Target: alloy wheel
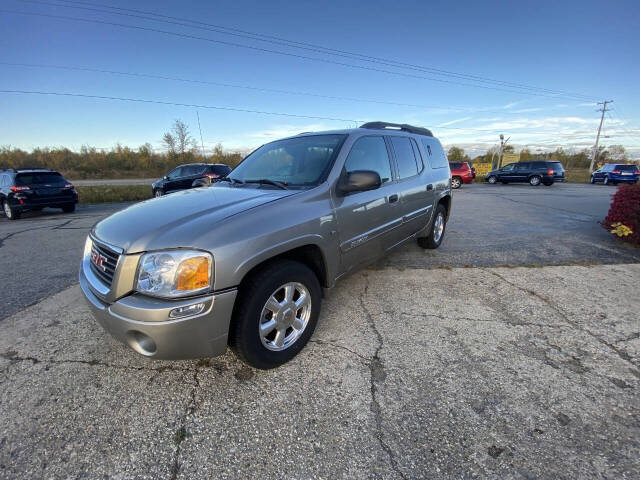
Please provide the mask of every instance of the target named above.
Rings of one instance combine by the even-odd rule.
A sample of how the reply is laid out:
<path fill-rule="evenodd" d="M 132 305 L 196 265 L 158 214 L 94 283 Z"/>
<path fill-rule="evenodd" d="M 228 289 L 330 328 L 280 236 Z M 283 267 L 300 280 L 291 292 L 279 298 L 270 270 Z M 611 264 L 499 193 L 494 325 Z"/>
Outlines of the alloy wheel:
<path fill-rule="evenodd" d="M 282 351 L 294 344 L 302 336 L 311 316 L 311 295 L 308 289 L 303 284 L 296 282 L 289 282 L 276 289 L 268 299 L 262 310 L 258 327 L 260 339 L 264 347 L 273 351 Z"/>
<path fill-rule="evenodd" d="M 433 238 L 435 243 L 439 243 L 443 235 L 445 222 L 444 221 L 444 216 L 439 212 L 434 222 L 433 233 Z"/>

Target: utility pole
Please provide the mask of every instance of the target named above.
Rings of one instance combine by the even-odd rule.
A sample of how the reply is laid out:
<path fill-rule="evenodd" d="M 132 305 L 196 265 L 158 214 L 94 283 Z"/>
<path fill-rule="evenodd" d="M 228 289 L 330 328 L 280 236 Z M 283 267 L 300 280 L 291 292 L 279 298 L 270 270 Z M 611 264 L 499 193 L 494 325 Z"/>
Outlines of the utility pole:
<path fill-rule="evenodd" d="M 598 110 L 602 112 L 601 119 L 600 121 L 594 148 L 593 147 L 592 157 L 589 170 L 591 174 L 594 170 L 595 161 L 598 149 L 599 140 L 604 119 L 605 114 L 607 109 L 607 104 L 613 103 L 613 100 L 605 101 L 603 102 L 598 102 L 598 105 L 603 105 L 603 108 Z"/>
<path fill-rule="evenodd" d="M 198 122 L 200 136 L 201 138 L 201 146 L 203 158 L 203 161 L 206 161 L 205 151 L 204 149 L 203 140 L 200 122 L 199 116 L 199 112 L 196 110 Z"/>

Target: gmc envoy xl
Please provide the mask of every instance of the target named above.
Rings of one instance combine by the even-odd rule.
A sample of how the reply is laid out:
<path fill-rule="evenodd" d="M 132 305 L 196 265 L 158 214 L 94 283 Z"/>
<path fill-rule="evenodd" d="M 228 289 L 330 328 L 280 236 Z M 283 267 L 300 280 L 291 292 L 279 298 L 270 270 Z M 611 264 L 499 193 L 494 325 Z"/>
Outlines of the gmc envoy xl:
<path fill-rule="evenodd" d="M 323 296 L 340 278 L 384 256 L 392 248 L 414 237 L 422 248 L 437 248 L 442 241 L 451 206 L 450 169 L 440 142 L 427 129 L 373 121 L 355 129 L 302 134 L 263 145 L 248 156 L 230 174 L 207 187 L 187 190 L 135 204 L 95 224 L 87 239 L 79 275 L 80 285 L 97 320 L 111 335 L 143 355 L 159 359 L 182 359 L 214 356 L 224 353 L 228 344 L 242 360 L 257 368 L 273 368 L 289 360 L 303 348 L 315 329 Z"/>

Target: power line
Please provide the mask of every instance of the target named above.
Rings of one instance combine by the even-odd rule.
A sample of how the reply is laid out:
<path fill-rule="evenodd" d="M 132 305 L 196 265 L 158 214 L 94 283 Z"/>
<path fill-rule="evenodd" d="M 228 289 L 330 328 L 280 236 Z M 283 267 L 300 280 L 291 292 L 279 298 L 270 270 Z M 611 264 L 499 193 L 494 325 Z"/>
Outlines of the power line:
<path fill-rule="evenodd" d="M 212 31 L 218 33 L 290 47 L 310 51 L 378 64 L 428 73 L 432 74 L 521 89 L 532 90 L 558 95 L 577 97 L 581 99 L 595 99 L 591 96 L 560 90 L 555 90 L 524 84 L 493 79 L 486 77 L 450 71 L 437 68 L 429 67 L 357 53 L 331 48 L 309 43 L 290 40 L 275 36 L 262 34 L 184 18 L 140 10 L 112 6 L 103 4 L 70 0 L 60 0 L 64 4 L 47 2 L 40 0 L 20 0 L 27 3 L 34 3 L 86 10 L 132 17 Z M 149 15 L 159 18 L 150 18 L 138 14 Z M 89 7 L 75 5 L 88 5 Z M 135 14 L 121 12 L 134 12 Z"/>
<path fill-rule="evenodd" d="M 82 66 L 25 63 L 0 61 L 0 65 L 34 68 L 42 68 L 73 71 L 78 71 L 145 78 L 217 86 L 262 92 L 330 99 L 336 100 L 397 106 L 430 109 L 444 109 L 455 111 L 473 113 L 497 113 L 511 115 L 522 113 L 517 111 L 511 111 L 507 109 L 493 110 L 482 107 L 475 110 L 468 107 L 461 107 L 415 104 L 351 97 L 336 96 L 310 92 L 268 88 L 204 80 L 170 76 L 161 74 L 141 72 L 122 71 Z"/>
<path fill-rule="evenodd" d="M 543 97 L 552 97 L 565 96 L 570 97 L 568 95 L 536 93 L 532 91 L 526 91 L 512 90 L 490 86 L 459 82 L 389 70 L 368 66 L 351 64 L 328 59 L 314 57 L 253 46 L 232 42 L 154 28 L 107 21 L 41 13 L 6 10 L 0 10 L 3 13 L 43 17 L 105 25 L 164 34 L 184 38 L 203 41 L 269 53 L 307 60 L 320 62 L 352 68 L 389 74 L 399 76 L 462 86 L 466 86 L 491 90 L 502 91 L 511 93 L 529 95 Z M 573 96 L 572 98 L 585 99 Z"/>
<path fill-rule="evenodd" d="M 320 120 L 361 123 L 357 120 L 329 117 L 295 114 L 282 112 L 274 112 L 231 107 L 208 105 L 183 103 L 155 100 L 123 97 L 96 95 L 62 92 L 40 91 L 18 90 L 0 90 L 0 93 L 41 95 L 73 97 L 96 99 L 155 104 L 186 107 L 210 109 L 246 113 L 251 113 L 268 115 Z"/>

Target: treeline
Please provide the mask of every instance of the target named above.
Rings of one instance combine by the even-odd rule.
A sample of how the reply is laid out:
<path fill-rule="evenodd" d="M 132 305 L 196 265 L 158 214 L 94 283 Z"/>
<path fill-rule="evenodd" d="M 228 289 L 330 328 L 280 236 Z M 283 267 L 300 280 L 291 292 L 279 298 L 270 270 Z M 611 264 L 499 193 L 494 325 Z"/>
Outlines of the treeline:
<path fill-rule="evenodd" d="M 204 162 L 211 163 L 224 163 L 233 168 L 243 159 L 242 154 L 224 152 L 221 144 L 217 145 L 211 155 L 203 155 L 183 121 L 175 120 L 170 131 L 164 133 L 163 142 L 167 152 L 157 153 L 148 142 L 136 149 L 118 145 L 107 151 L 87 146 L 83 146 L 78 153 L 66 148 L 36 148 L 30 152 L 7 146 L 0 147 L 0 169 L 13 168 L 51 168 L 60 172 L 69 179 L 130 178 L 161 177 L 178 165 L 186 163 Z"/>
<path fill-rule="evenodd" d="M 560 161 L 563 165 L 565 169 L 589 169 L 592 154 L 590 150 L 586 149 L 576 152 L 568 152 L 561 148 L 557 148 L 554 152 L 540 153 L 534 153 L 525 148 L 519 152 L 519 162 L 532 161 L 543 161 L 547 160 Z M 596 157 L 596 164 L 613 163 L 635 163 L 630 160 L 626 149 L 621 145 L 612 145 L 606 148 L 604 147 L 599 147 Z M 497 148 L 492 148 L 484 155 L 477 156 L 472 159 L 460 147 L 452 146 L 447 153 L 449 161 L 466 161 L 470 163 L 493 163 L 497 162 L 498 154 Z M 502 152 L 506 153 L 516 153 L 513 146 L 507 145 Z"/>
<path fill-rule="evenodd" d="M 18 148 L 0 147 L 0 169 L 37 167 L 52 168 L 62 173 L 66 177 L 71 179 L 160 177 L 176 166 L 185 163 L 201 162 L 224 163 L 234 168 L 243 158 L 239 153 L 225 153 L 219 145 L 211 156 L 204 156 L 195 150 L 191 150 L 181 153 L 155 153 L 150 144 L 146 144 L 136 149 L 118 145 L 107 152 L 90 147 L 82 147 L 78 153 L 66 148 L 37 148 L 29 152 Z"/>

